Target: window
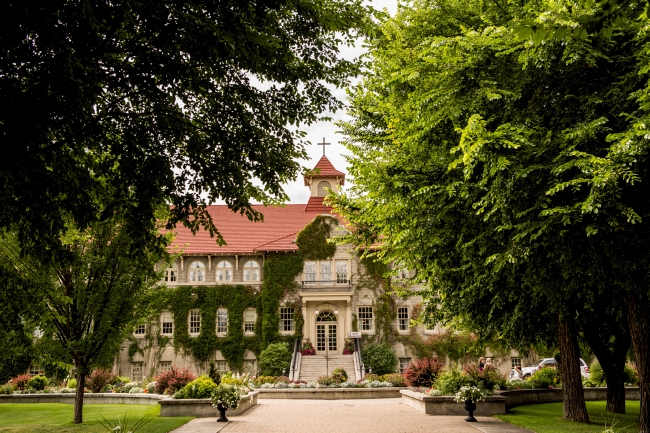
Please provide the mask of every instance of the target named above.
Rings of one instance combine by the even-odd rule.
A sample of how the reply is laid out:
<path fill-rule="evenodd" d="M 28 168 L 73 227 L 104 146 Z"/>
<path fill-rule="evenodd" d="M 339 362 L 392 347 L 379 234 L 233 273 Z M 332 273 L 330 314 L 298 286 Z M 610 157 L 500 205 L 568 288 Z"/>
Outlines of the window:
<path fill-rule="evenodd" d="M 178 280 L 178 266 L 176 261 L 175 261 L 170 264 L 170 265 L 166 270 L 164 281 L 167 282 L 177 282 Z"/>
<path fill-rule="evenodd" d="M 330 282 L 331 280 L 331 274 L 332 270 L 331 265 L 331 261 L 321 261 L 320 264 L 320 280 L 324 282 Z"/>
<path fill-rule="evenodd" d="M 227 361 L 216 361 L 216 367 L 217 371 L 221 374 L 228 372 L 228 365 Z"/>
<path fill-rule="evenodd" d="M 251 308 L 244 310 L 244 332 L 247 333 L 254 333 L 255 329 L 256 313 L 255 309 Z"/>
<path fill-rule="evenodd" d="M 143 377 L 143 363 L 141 362 L 137 362 L 132 364 L 132 381 L 137 382 L 138 382 L 142 381 Z"/>
<path fill-rule="evenodd" d="M 226 261 L 222 261 L 217 264 L 216 277 L 216 281 L 220 282 L 223 281 L 232 281 L 232 266 L 230 262 Z"/>
<path fill-rule="evenodd" d="M 259 265 L 256 261 L 250 260 L 245 263 L 243 269 L 244 273 L 243 276 L 244 281 L 260 281 L 260 274 Z"/>
<path fill-rule="evenodd" d="M 161 333 L 164 335 L 173 335 L 173 317 L 172 313 L 168 311 L 164 311 L 161 315 Z"/>
<path fill-rule="evenodd" d="M 409 358 L 400 358 L 399 361 L 399 369 L 400 373 L 404 373 L 408 367 L 411 362 L 411 359 Z"/>
<path fill-rule="evenodd" d="M 141 324 L 137 326 L 135 332 L 133 333 L 137 336 L 144 336 L 146 332 L 146 326 L 145 324 Z"/>
<path fill-rule="evenodd" d="M 196 261 L 190 264 L 189 281 L 196 282 L 201 282 L 205 281 L 205 266 L 202 262 Z"/>
<path fill-rule="evenodd" d="M 200 333 L 201 325 L 201 321 L 200 310 L 196 309 L 190 311 L 189 322 L 189 333 L 192 334 L 198 334 Z"/>
<path fill-rule="evenodd" d="M 408 331 L 409 327 L 409 322 L 408 307 L 399 307 L 397 312 L 398 314 L 398 330 L 401 331 Z"/>
<path fill-rule="evenodd" d="M 34 376 L 40 375 L 43 374 L 44 370 L 43 369 L 40 365 L 30 365 L 29 370 L 29 375 Z"/>
<path fill-rule="evenodd" d="M 358 315 L 359 323 L 359 327 L 360 331 L 373 331 L 373 316 L 372 307 L 359 307 L 359 317 Z"/>
<path fill-rule="evenodd" d="M 217 312 L 217 333 L 219 334 L 223 334 L 227 333 L 228 329 L 228 313 L 226 309 L 218 309 Z"/>
<path fill-rule="evenodd" d="M 316 262 L 312 261 L 305 261 L 304 264 L 304 273 L 303 273 L 305 284 L 315 284 L 316 278 Z"/>
<path fill-rule="evenodd" d="M 244 373 L 249 373 L 249 375 L 255 375 L 256 371 L 256 362 L 253 360 L 245 360 L 243 363 L 243 367 L 242 369 Z"/>
<path fill-rule="evenodd" d="M 321 181 L 318 185 L 318 189 L 317 193 L 319 197 L 325 197 L 329 194 L 329 190 L 328 192 L 327 189 L 331 189 L 331 185 L 329 182 L 325 181 Z"/>
<path fill-rule="evenodd" d="M 280 331 L 290 332 L 294 331 L 295 327 L 294 320 L 294 309 L 287 307 L 281 307 L 280 310 Z"/>
<path fill-rule="evenodd" d="M 396 279 L 405 279 L 409 278 L 409 273 L 408 269 L 402 268 L 397 271 Z"/>
<path fill-rule="evenodd" d="M 159 362 L 159 372 L 164 372 L 171 371 L 172 366 L 172 362 L 170 361 L 163 361 Z"/>
<path fill-rule="evenodd" d="M 347 283 L 347 264 L 348 264 L 347 260 L 337 260 L 336 263 L 336 271 L 337 283 L 341 284 L 342 283 Z"/>
<path fill-rule="evenodd" d="M 513 369 L 516 367 L 522 367 L 521 358 L 511 358 L 511 368 Z"/>

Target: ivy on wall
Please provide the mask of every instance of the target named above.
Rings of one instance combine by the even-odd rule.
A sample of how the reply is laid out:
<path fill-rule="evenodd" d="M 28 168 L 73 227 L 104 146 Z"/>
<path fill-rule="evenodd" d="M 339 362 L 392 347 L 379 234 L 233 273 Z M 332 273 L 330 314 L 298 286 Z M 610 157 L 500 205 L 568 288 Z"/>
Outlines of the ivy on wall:
<path fill-rule="evenodd" d="M 311 223 L 304 227 L 297 235 L 296 240 L 296 244 L 299 248 L 300 254 L 304 259 L 311 260 L 320 260 L 333 257 L 336 252 L 336 244 L 328 240 L 330 238 L 333 227 L 338 225 L 338 220 L 332 216 L 324 215 L 317 215 Z"/>

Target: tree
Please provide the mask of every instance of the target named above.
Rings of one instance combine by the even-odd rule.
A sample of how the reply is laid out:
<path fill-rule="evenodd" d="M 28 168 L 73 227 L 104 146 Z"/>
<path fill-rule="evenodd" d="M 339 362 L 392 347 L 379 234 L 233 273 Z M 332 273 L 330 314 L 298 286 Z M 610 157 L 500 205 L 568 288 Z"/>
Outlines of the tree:
<path fill-rule="evenodd" d="M 277 376 L 286 375 L 289 371 L 292 355 L 288 343 L 284 342 L 269 344 L 260 354 L 259 362 L 262 375 Z"/>
<path fill-rule="evenodd" d="M 160 247 L 161 240 L 153 229 L 155 210 L 162 205 L 173 205 L 168 226 L 181 222 L 196 231 L 203 227 L 223 241 L 203 205 L 222 198 L 233 211 L 243 213 L 255 221 L 263 217 L 249 206 L 252 200 L 265 203 L 287 199 L 280 185 L 298 174 L 297 158 L 304 156 L 304 133 L 294 131 L 298 125 L 313 123 L 326 110 L 334 111 L 342 105 L 332 94 L 330 86 L 344 86 L 359 69 L 358 63 L 340 58 L 339 48 L 370 28 L 369 11 L 359 0 L 231 1 L 64 1 L 34 0 L 6 4 L 2 29 L 3 51 L 0 61 L 0 132 L 6 152 L 0 175 L 3 188 L 0 197 L 0 227 L 11 227 L 19 234 L 22 249 L 47 257 L 59 245 L 57 239 L 70 215 L 82 230 L 103 217 L 96 199 L 107 186 L 114 189 L 116 200 L 125 212 L 124 228 L 141 248 Z"/>
<path fill-rule="evenodd" d="M 350 93 L 352 121 L 341 125 L 349 139 L 351 169 L 356 184 L 348 196 L 339 196 L 333 201 L 356 228 L 349 238 L 363 247 L 381 241 L 383 249 L 377 254 L 386 261 L 399 261 L 417 269 L 421 278 L 429 280 L 429 312 L 452 315 L 475 329 L 481 323 L 500 337 L 518 334 L 515 318 L 523 318 L 527 330 L 543 316 L 556 325 L 562 365 L 578 365 L 578 323 L 574 316 L 585 308 L 594 309 L 614 293 L 623 300 L 632 295 L 639 306 L 647 304 L 647 260 L 640 245 L 647 234 L 648 192 L 638 181 L 647 177 L 647 145 L 641 142 L 640 103 L 635 99 L 645 87 L 638 58 L 646 43 L 645 34 L 637 34 L 639 23 L 626 22 L 611 39 L 599 36 L 589 41 L 570 35 L 536 46 L 513 37 L 518 18 L 527 17 L 526 5 L 472 2 L 463 0 L 435 1 L 421 0 L 402 6 L 395 18 L 386 20 L 375 38 L 369 39 L 372 59 L 367 77 Z M 578 369 L 562 368 L 565 417 L 580 421 L 588 421 Z M 642 330 L 650 323 L 626 301 L 629 321 L 633 341 L 646 348 Z M 614 273 L 601 283 L 594 277 L 603 263 Z M 642 431 L 648 431 L 649 414 L 642 402 Z M 629 242 L 615 240 L 622 234 Z"/>
<path fill-rule="evenodd" d="M 15 234 L 11 232 L 5 233 L 0 240 L 2 245 L 0 262 L 5 269 L 13 270 L 28 285 L 34 288 L 34 294 L 43 300 L 37 304 L 43 307 L 38 324 L 46 336 L 51 336 L 50 344 L 67 355 L 76 369 L 77 381 L 74 416 L 74 423 L 81 423 L 85 380 L 91 369 L 108 356 L 111 360 L 127 334 L 132 331 L 136 322 L 147 315 L 149 302 L 160 280 L 160 274 L 153 269 L 161 257 L 158 251 L 144 251 L 138 247 L 138 254 L 133 254 L 134 240 L 124 228 L 123 215 L 116 213 L 101 222 L 95 222 L 82 230 L 69 219 L 66 223 L 66 231 L 60 235 L 61 249 L 67 253 L 50 262 L 42 262 L 20 250 Z"/>

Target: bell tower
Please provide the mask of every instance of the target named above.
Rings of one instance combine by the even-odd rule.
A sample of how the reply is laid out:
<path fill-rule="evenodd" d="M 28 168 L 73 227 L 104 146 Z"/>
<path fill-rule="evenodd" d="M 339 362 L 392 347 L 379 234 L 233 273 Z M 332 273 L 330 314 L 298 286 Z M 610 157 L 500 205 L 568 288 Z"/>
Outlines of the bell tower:
<path fill-rule="evenodd" d="M 345 174 L 336 169 L 324 154 L 316 165 L 304 178 L 304 185 L 310 188 L 310 198 L 305 208 L 305 212 L 318 211 L 322 211 L 325 213 L 331 213 L 331 207 L 323 204 L 324 199 L 330 192 L 338 193 L 340 186 L 344 185 L 345 178 Z"/>

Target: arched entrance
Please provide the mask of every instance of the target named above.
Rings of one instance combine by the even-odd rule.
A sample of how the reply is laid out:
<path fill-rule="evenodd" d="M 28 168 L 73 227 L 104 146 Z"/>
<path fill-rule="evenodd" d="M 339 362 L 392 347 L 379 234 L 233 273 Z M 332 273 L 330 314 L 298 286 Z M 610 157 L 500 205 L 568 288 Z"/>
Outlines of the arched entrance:
<path fill-rule="evenodd" d="M 329 310 L 325 310 L 318 313 L 316 320 L 316 350 L 318 354 L 337 353 L 338 349 L 337 342 L 337 317 L 335 313 Z"/>

